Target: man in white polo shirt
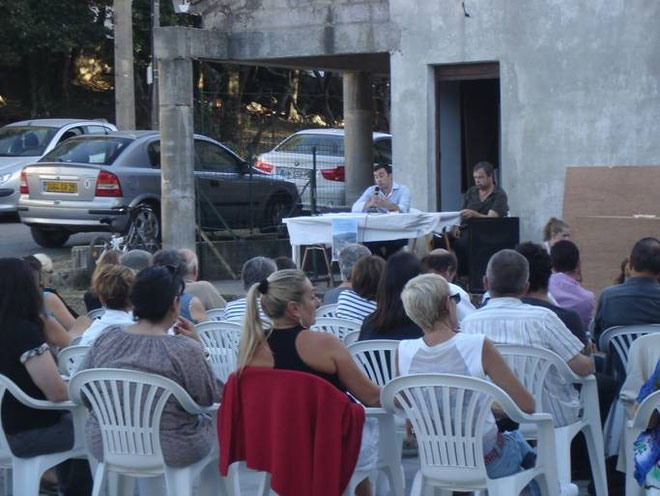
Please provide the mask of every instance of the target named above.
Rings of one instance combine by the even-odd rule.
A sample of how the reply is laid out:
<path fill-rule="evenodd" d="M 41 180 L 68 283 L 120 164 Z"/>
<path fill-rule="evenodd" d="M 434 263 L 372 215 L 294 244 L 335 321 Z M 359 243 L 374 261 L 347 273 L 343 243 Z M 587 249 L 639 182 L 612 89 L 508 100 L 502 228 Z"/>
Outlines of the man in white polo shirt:
<path fill-rule="evenodd" d="M 588 376 L 593 370 L 592 359 L 580 353 L 584 346 L 552 311 L 546 308 L 524 304 L 520 299 L 527 290 L 528 284 L 529 267 L 526 259 L 516 251 L 507 249 L 498 252 L 492 256 L 488 264 L 484 284 L 490 293 L 491 298 L 486 306 L 467 316 L 461 323 L 461 332 L 484 334 L 496 343 L 521 345 L 547 349 L 559 355 L 577 375 Z M 555 426 L 567 425 L 575 421 L 579 412 L 579 396 L 572 384 L 566 382 L 553 367 L 548 373 L 543 410 L 553 415 Z"/>

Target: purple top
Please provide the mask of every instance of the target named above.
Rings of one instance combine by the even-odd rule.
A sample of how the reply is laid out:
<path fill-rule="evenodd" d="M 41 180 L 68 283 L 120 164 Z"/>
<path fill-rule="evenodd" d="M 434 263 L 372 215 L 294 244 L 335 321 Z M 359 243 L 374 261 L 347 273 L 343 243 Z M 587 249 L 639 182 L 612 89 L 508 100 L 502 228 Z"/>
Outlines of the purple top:
<path fill-rule="evenodd" d="M 587 329 L 592 319 L 595 305 L 594 300 L 594 294 L 581 286 L 579 282 L 564 273 L 555 273 L 551 275 L 549 282 L 549 291 L 556 300 L 559 306 L 575 310 L 580 316 L 583 322 L 585 330 Z"/>

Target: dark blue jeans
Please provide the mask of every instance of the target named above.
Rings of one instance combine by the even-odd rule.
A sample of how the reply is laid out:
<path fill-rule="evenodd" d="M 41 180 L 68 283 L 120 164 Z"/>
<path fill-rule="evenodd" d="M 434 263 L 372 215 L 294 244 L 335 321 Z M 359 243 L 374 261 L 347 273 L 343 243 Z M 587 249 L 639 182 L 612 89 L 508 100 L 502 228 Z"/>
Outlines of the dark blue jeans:
<path fill-rule="evenodd" d="M 15 457 L 24 458 L 66 451 L 72 448 L 74 440 L 72 418 L 70 414 L 64 414 L 57 423 L 52 426 L 24 431 L 8 436 L 8 444 Z M 87 496 L 91 494 L 93 483 L 89 465 L 87 460 L 77 459 L 69 459 L 55 467 L 57 475 L 59 492 L 63 496 Z"/>

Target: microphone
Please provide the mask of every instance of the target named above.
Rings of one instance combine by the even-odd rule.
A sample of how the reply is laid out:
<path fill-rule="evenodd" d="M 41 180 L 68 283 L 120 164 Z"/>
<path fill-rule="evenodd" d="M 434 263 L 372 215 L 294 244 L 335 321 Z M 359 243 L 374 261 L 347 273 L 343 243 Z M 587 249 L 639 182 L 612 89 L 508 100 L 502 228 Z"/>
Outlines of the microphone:
<path fill-rule="evenodd" d="M 380 187 L 379 186 L 375 186 L 374 191 L 375 194 L 379 194 L 380 190 Z"/>

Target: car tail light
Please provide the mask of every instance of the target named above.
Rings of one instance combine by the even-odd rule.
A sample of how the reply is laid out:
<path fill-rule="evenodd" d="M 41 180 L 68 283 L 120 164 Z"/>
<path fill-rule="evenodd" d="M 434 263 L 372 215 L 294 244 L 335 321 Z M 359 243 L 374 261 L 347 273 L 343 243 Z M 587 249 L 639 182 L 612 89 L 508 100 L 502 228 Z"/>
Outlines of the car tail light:
<path fill-rule="evenodd" d="M 122 189 L 118 178 L 115 174 L 102 170 L 100 170 L 96 183 L 95 196 L 98 197 L 122 197 Z"/>
<path fill-rule="evenodd" d="M 342 165 L 332 169 L 328 169 L 320 171 L 322 175 L 326 180 L 344 182 L 345 180 L 345 167 Z"/>
<path fill-rule="evenodd" d="M 273 172 L 274 167 L 273 165 L 266 162 L 264 162 L 258 159 L 256 159 L 254 163 L 254 167 L 261 171 L 269 174 Z"/>
<path fill-rule="evenodd" d="M 22 170 L 20 176 L 20 194 L 29 194 L 29 190 L 27 180 L 27 176 L 25 170 Z"/>

